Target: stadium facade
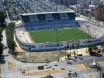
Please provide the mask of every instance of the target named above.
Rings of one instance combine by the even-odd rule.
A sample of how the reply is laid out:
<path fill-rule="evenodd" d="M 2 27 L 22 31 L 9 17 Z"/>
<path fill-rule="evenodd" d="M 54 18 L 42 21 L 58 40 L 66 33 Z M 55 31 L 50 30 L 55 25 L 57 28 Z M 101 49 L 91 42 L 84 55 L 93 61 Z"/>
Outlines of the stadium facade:
<path fill-rule="evenodd" d="M 64 49 L 66 47 L 76 47 L 78 45 L 81 47 L 85 46 L 91 43 L 87 42 L 89 41 L 87 40 L 77 40 L 75 41 L 76 40 L 61 42 L 57 42 L 49 43 L 51 42 L 43 43 L 34 43 L 28 40 L 27 41 L 27 36 L 25 36 L 25 30 L 24 33 L 21 29 L 21 27 L 25 27 L 26 31 L 26 32 L 33 31 L 49 30 L 54 30 L 68 28 L 79 27 L 78 23 L 75 20 L 75 12 L 71 11 L 72 12 L 68 11 L 64 11 L 66 12 L 51 12 L 39 13 L 23 14 L 21 16 L 23 23 L 23 24 L 15 28 L 15 35 L 16 39 L 18 42 L 21 48 L 32 52 L 33 51 L 44 51 L 55 50 Z M 90 42 L 92 42 L 94 44 L 99 44 L 103 42 L 104 42 L 104 39 L 102 38 L 99 38 L 95 39 L 90 39 Z"/>

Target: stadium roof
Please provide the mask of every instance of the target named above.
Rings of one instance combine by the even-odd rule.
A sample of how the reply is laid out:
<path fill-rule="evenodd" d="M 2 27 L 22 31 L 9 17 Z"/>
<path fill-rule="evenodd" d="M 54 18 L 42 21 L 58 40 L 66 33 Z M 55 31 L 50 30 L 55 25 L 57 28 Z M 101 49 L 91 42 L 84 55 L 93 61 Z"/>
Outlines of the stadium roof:
<path fill-rule="evenodd" d="M 53 12 L 44 12 L 36 13 L 32 13 L 20 14 L 24 16 L 31 15 L 35 15 L 42 14 L 46 14 L 59 13 L 74 13 L 76 11 L 71 10 L 69 11 L 65 11 Z"/>

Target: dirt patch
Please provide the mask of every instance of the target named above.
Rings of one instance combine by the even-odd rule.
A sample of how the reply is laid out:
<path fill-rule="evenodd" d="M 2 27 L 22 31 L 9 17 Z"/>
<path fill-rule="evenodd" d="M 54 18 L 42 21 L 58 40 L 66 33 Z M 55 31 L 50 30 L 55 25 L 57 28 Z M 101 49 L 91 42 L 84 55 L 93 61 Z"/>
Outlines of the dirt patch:
<path fill-rule="evenodd" d="M 83 54 L 83 56 L 89 55 L 89 54 L 87 50 L 87 48 L 81 48 L 79 49 L 78 50 L 78 54 Z M 77 55 L 77 49 L 71 49 L 73 50 L 68 50 L 67 52 L 72 54 L 74 56 L 73 52 L 75 51 Z"/>
<path fill-rule="evenodd" d="M 24 59 L 24 61 L 29 62 L 37 63 L 41 62 L 39 63 L 46 62 L 59 61 L 57 60 L 65 55 L 65 53 L 64 52 L 54 51 L 49 51 L 47 52 L 34 52 L 28 53 L 30 52 L 26 53 L 28 52 L 21 53 L 17 53 L 19 54 L 14 58 L 19 59 L 25 58 Z"/>
<path fill-rule="evenodd" d="M 38 71 L 30 73 L 25 73 L 22 75 L 26 76 L 30 76 L 28 75 L 33 76 L 43 75 L 52 74 L 61 73 L 65 71 L 62 70 L 42 70 Z"/>
<path fill-rule="evenodd" d="M 101 67 L 104 67 L 104 61 L 100 62 L 98 62 Z"/>
<path fill-rule="evenodd" d="M 15 67 L 15 64 L 11 62 L 7 61 L 8 63 L 8 67 L 9 71 L 14 65 Z"/>
<path fill-rule="evenodd" d="M 72 67 L 77 69 L 80 70 L 86 70 L 88 68 L 83 64 L 79 64 L 75 65 L 72 65 Z"/>
<path fill-rule="evenodd" d="M 19 45 L 17 41 L 16 40 L 15 36 L 14 35 L 14 40 L 16 44 L 15 50 L 18 52 L 25 52 Z"/>
<path fill-rule="evenodd" d="M 15 50 L 18 52 L 24 52 L 24 50 L 18 47 L 15 47 Z"/>
<path fill-rule="evenodd" d="M 25 70 L 29 68 L 34 68 L 36 66 L 32 67 L 34 66 L 21 66 L 17 69 L 20 70 L 18 69 Z"/>
<path fill-rule="evenodd" d="M 94 78 L 97 74 L 97 72 L 91 72 L 93 73 L 89 73 L 85 74 L 87 75 L 87 78 Z"/>

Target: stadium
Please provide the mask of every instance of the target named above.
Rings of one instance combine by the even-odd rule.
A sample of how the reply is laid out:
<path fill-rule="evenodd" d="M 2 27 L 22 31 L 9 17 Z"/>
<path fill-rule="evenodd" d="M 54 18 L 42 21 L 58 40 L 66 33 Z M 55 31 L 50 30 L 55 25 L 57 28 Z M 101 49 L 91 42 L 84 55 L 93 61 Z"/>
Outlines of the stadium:
<path fill-rule="evenodd" d="M 78 44 L 81 47 L 87 46 L 89 44 L 102 44 L 100 43 L 104 42 L 103 35 L 103 33 L 100 33 L 100 30 L 97 31 L 98 27 L 100 29 L 99 27 L 93 25 L 93 24 L 85 22 L 80 21 L 76 21 L 75 19 L 76 15 L 75 12 L 71 11 L 66 11 L 62 12 L 47 12 L 39 13 L 23 14 L 21 15 L 22 21 L 23 21 L 21 25 L 17 26 L 16 25 L 15 31 L 15 35 L 16 39 L 18 42 L 21 48 L 25 50 L 33 52 L 40 51 L 47 51 L 63 49 L 66 47 L 76 47 Z M 103 29 L 102 32 L 104 32 Z"/>

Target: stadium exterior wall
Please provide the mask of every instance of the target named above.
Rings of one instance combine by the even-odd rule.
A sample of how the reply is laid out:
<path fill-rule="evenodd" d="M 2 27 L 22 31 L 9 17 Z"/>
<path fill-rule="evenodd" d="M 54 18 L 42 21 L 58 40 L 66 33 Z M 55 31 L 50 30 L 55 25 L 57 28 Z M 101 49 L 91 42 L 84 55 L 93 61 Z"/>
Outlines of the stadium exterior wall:
<path fill-rule="evenodd" d="M 15 34 L 16 39 L 18 42 L 21 48 L 30 52 L 35 52 L 46 51 L 59 50 L 65 49 L 65 47 L 69 47 L 70 49 L 70 47 L 74 48 L 78 47 L 76 46 L 79 45 L 79 47 L 85 47 L 90 44 L 101 45 L 99 44 L 104 44 L 104 38 L 103 37 L 95 39 L 90 39 L 90 42 L 88 42 L 88 39 L 84 40 L 76 40 L 75 42 L 75 40 L 63 42 L 55 43 L 27 43 L 20 40 L 19 39 Z"/>

